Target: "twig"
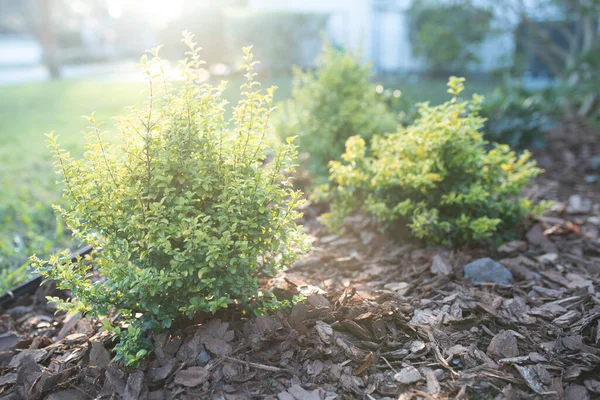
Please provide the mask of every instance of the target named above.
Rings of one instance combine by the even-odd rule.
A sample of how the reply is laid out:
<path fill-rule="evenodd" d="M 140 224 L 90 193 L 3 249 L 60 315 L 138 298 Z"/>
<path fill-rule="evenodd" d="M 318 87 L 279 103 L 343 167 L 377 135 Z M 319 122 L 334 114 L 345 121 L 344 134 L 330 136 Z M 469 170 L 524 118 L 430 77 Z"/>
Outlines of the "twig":
<path fill-rule="evenodd" d="M 434 352 L 434 355 L 438 362 L 445 368 L 454 376 L 459 376 L 460 374 L 452 369 L 448 363 L 443 357 L 439 348 L 431 331 L 427 331 L 427 334 L 430 341 L 430 344 Z"/>
<path fill-rule="evenodd" d="M 381 357 L 388 366 L 394 373 L 398 373 L 394 367 L 390 364 L 386 358 L 382 356 L 383 357 Z"/>
<path fill-rule="evenodd" d="M 222 359 L 227 361 L 245 365 L 255 368 L 271 372 L 285 372 L 293 374 L 297 373 L 294 370 L 281 368 L 247 361 L 244 361 L 236 358 L 225 356 L 221 356 Z"/>

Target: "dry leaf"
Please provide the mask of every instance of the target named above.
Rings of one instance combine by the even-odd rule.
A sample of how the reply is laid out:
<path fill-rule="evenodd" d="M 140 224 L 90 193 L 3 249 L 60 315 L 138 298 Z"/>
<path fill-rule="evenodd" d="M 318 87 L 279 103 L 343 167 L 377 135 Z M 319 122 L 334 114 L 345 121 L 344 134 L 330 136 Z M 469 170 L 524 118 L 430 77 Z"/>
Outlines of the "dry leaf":
<path fill-rule="evenodd" d="M 371 366 L 373 359 L 373 354 L 374 353 L 370 352 L 365 361 L 360 367 L 353 372 L 353 376 L 354 374 L 356 376 L 361 374 L 364 372 Z"/>

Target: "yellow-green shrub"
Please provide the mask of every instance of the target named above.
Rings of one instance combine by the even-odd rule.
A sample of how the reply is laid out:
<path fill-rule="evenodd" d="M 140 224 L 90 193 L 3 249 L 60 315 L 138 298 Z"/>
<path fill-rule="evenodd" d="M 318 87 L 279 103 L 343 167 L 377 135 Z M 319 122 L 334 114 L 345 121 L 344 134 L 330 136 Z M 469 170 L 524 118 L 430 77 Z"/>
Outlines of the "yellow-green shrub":
<path fill-rule="evenodd" d="M 353 137 L 348 140 L 342 162 L 336 161 L 330 163 L 330 183 L 323 196 L 332 202 L 330 213 L 323 220 L 332 228 L 339 227 L 345 216 L 361 207 L 386 226 L 398 223 L 406 224 L 414 236 L 431 244 L 458 245 L 512 236 L 524 217 L 535 209 L 529 201 L 519 197 L 522 189 L 541 172 L 527 151 L 518 157 L 505 145 L 499 145 L 488 151 L 480 129 L 485 120 L 476 115 L 482 97 L 475 95 L 471 101 L 459 101 L 458 96 L 463 89 L 464 78 L 451 77 L 448 90 L 453 96 L 452 100 L 432 108 L 426 103 L 419 105 L 419 116 L 413 124 L 387 137 L 375 137 L 369 150 L 362 138 Z"/>
<path fill-rule="evenodd" d="M 175 88 L 170 86 L 156 49 L 149 60 L 144 56 L 141 61 L 149 83 L 149 97 L 145 106 L 132 108 L 131 115 L 119 121 L 123 137 L 121 151 L 103 141 L 98 123 L 91 117 L 92 128 L 86 135 L 86 151 L 82 160 L 74 160 L 60 148 L 53 133 L 49 135 L 49 144 L 57 159 L 56 164 L 65 184 L 64 194 L 66 207 L 57 209 L 77 238 L 100 249 L 91 256 L 101 279 L 91 282 L 89 265 L 82 262 L 60 264 L 65 258 L 57 256 L 46 262 L 35 260 L 36 267 L 46 277 L 56 280 L 59 288 L 71 290 L 73 301 L 58 303 L 64 308 L 73 308 L 93 317 L 116 311 L 129 326 L 122 333 L 117 357 L 124 357 L 127 364 L 133 364 L 146 355 L 143 334 L 150 329 L 168 328 L 174 318 L 201 312 L 212 312 L 236 302 L 247 308 L 258 304 L 258 278 L 292 262 L 305 248 L 304 234 L 295 223 L 300 194 L 291 188 L 290 173 L 294 171 L 296 151 L 291 139 L 275 150 L 273 161 L 266 162 L 267 149 L 264 138 L 269 127 L 274 87 L 263 93 L 256 81 L 250 49 L 244 49 L 247 82 L 241 86 L 242 97 L 229 122 L 225 118 L 224 83 L 216 88 L 204 82 L 198 50 L 188 34 L 186 41 L 190 47 L 189 58 L 179 62 L 184 81 Z"/>
<path fill-rule="evenodd" d="M 350 137 L 356 135 L 368 140 L 375 134 L 393 132 L 396 128 L 395 115 L 388 110 L 384 101 L 375 91 L 375 86 L 370 83 L 371 73 L 369 67 L 360 61 L 359 56 L 350 52 L 334 48 L 331 44 L 326 43 L 317 61 L 317 70 L 304 72 L 299 69 L 295 69 L 292 93 L 292 99 L 287 101 L 279 114 L 275 124 L 276 130 L 280 137 L 298 136 L 299 151 L 309 154 L 308 169 L 318 178 L 327 178 L 327 165 L 330 160 L 337 160 L 343 151 L 345 141 Z"/>

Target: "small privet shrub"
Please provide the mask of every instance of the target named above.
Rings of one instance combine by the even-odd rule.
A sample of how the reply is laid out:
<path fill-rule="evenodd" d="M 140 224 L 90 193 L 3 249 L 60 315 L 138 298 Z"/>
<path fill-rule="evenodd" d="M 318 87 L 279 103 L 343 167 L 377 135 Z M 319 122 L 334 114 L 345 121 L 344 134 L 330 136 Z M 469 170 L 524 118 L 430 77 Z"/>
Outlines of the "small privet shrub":
<path fill-rule="evenodd" d="M 258 293 L 258 279 L 293 261 L 305 248 L 306 238 L 294 221 L 299 215 L 300 193 L 292 189 L 289 177 L 295 166 L 296 148 L 291 139 L 272 152 L 264 146 L 272 110 L 274 87 L 261 92 L 254 76 L 251 49 L 245 48 L 246 83 L 241 86 L 242 97 L 229 121 L 225 117 L 226 103 L 222 95 L 225 84 L 214 87 L 202 81 L 204 76 L 197 48 L 189 34 L 184 38 L 190 49 L 188 58 L 179 63 L 184 82 L 174 87 L 170 86 L 157 50 L 140 59 L 149 83 L 148 99 L 143 107 L 132 107 L 129 117 L 118 120 L 123 139 L 120 150 L 104 142 L 99 123 L 90 117 L 91 129 L 86 135 L 84 159 L 75 160 L 59 147 L 55 135 L 49 134 L 49 144 L 57 159 L 56 165 L 65 185 L 66 207 L 57 209 L 77 238 L 95 247 L 91 262 L 66 262 L 66 257 L 56 256 L 47 261 L 35 260 L 36 269 L 47 278 L 56 280 L 58 288 L 71 290 L 72 300 L 54 299 L 63 309 L 80 311 L 94 317 L 118 312 L 121 323 L 117 330 L 121 335 L 117 356 L 130 365 L 144 357 L 149 349 L 144 334 L 151 329 L 170 328 L 173 319 L 201 312 L 211 313 L 235 303 L 254 311 L 278 305 L 272 296 Z"/>
<path fill-rule="evenodd" d="M 331 160 L 339 159 L 344 149 L 344 143 L 349 137 L 357 135 L 368 141 L 375 134 L 392 132 L 397 128 L 394 114 L 389 112 L 383 99 L 376 93 L 375 86 L 369 82 L 371 75 L 370 68 L 359 60 L 359 56 L 346 51 L 334 48 L 331 44 L 326 43 L 317 61 L 317 70 L 304 72 L 299 69 L 295 69 L 291 101 L 287 101 L 276 119 L 276 131 L 280 137 L 298 136 L 299 151 L 309 154 L 308 169 L 318 180 L 326 181 L 328 173 L 327 163 Z"/>
<path fill-rule="evenodd" d="M 496 89 L 491 97 L 483 102 L 480 115 L 487 119 L 483 127 L 484 138 L 492 142 L 507 144 L 513 149 L 518 150 L 536 148 L 542 148 L 545 144 L 545 133 L 553 127 L 554 123 L 549 115 L 546 98 L 550 93 L 546 91 L 533 92 L 526 89 L 520 85 L 508 80 L 502 86 Z"/>
<path fill-rule="evenodd" d="M 347 142 L 343 161 L 330 162 L 330 183 L 321 196 L 331 201 L 331 211 L 323 219 L 333 229 L 340 228 L 345 217 L 362 207 L 365 212 L 373 216 L 387 228 L 399 223 L 407 226 L 415 237 L 434 245 L 461 245 L 512 236 L 525 215 L 539 210 L 529 201 L 519 196 L 522 190 L 541 170 L 536 168 L 527 151 L 518 157 L 505 145 L 498 145 L 488 151 L 480 130 L 484 120 L 477 115 L 481 97 L 474 94 L 472 101 L 459 101 L 458 97 L 463 89 L 464 78 L 451 77 L 448 90 L 453 96 L 452 100 L 433 108 L 426 103 L 419 105 L 419 116 L 413 124 L 388 137 L 374 137 L 369 150 L 361 137 L 352 137 Z"/>

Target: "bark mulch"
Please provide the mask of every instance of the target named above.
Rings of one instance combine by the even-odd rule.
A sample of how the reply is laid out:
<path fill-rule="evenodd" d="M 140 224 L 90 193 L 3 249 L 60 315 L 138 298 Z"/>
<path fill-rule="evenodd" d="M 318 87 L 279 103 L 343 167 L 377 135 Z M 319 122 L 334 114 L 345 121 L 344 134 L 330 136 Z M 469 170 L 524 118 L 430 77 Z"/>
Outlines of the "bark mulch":
<path fill-rule="evenodd" d="M 0 312 L 0 400 L 11 399 L 267 399 L 294 400 L 450 398 L 487 399 L 524 399 L 535 398 L 580 400 L 600 397 L 600 203 L 598 185 L 582 177 L 557 179 L 558 167 L 541 179 L 531 195 L 558 200 L 549 213 L 528 227 L 524 240 L 506 243 L 499 248 L 455 250 L 425 248 L 381 235 L 370 219 L 358 215 L 348 220 L 343 235 L 331 235 L 316 221 L 317 207 L 306 207 L 305 227 L 314 237 L 314 251 L 286 271 L 263 283 L 282 298 L 303 294 L 308 300 L 276 315 L 248 318 L 232 309 L 153 336 L 154 351 L 143 365 L 133 371 L 112 360 L 114 339 L 101 329 L 101 323 L 58 313 L 43 298 L 55 292 L 51 283 L 41 286 L 34 295 L 21 297 L 15 305 Z M 563 174 L 599 173 L 587 165 L 573 164 Z M 559 154 L 572 148 L 563 144 L 545 154 Z"/>

